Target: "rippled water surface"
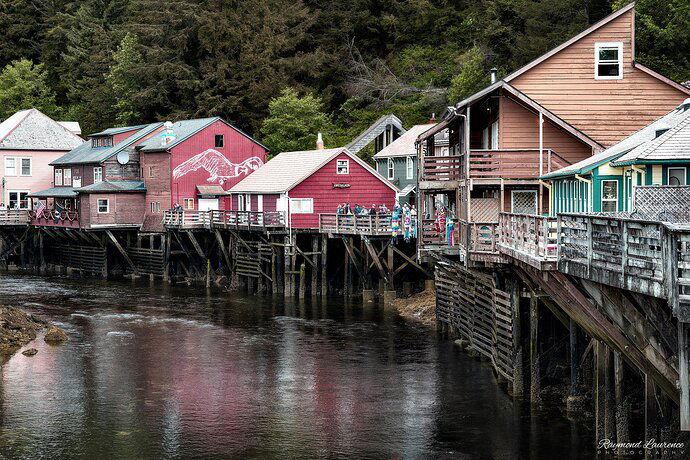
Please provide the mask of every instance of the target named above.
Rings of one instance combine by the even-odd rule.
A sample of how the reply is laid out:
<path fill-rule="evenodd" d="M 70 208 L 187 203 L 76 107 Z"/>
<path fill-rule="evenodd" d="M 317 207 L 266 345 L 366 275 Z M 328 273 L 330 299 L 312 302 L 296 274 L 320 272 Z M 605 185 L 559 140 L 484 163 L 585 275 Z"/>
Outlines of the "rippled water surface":
<path fill-rule="evenodd" d="M 326 303 L 286 304 L 284 300 L 187 288 L 170 288 L 157 285 L 4 275 L 0 277 L 0 303 L 22 307 L 56 322 L 70 334 L 69 343 L 53 348 L 36 339 L 31 345 L 40 351 L 34 358 L 17 354 L 3 365 L 0 392 L 0 457 L 9 458 L 302 458 L 325 457 L 389 458 L 578 458 L 591 455 L 592 437 L 588 427 L 565 419 L 554 410 L 531 415 L 529 409 L 515 404 L 496 383 L 490 368 L 383 308 L 333 300 Z"/>

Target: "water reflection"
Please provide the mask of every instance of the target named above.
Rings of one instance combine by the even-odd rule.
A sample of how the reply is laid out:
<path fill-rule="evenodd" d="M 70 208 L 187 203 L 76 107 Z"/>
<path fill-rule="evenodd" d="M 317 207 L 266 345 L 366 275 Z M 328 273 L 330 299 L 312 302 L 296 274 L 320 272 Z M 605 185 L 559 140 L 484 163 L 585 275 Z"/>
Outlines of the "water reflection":
<path fill-rule="evenodd" d="M 395 314 L 376 306 L 336 301 L 284 303 L 283 299 L 248 297 L 219 292 L 124 283 L 80 282 L 68 279 L 4 276 L 0 281 L 2 303 L 18 305 L 51 318 L 67 330 L 71 339 L 65 346 L 51 347 L 39 340 L 31 344 L 40 350 L 33 359 L 17 354 L 2 367 L 0 453 L 7 457 L 137 458 L 148 457 L 359 457 L 457 457 L 508 458 L 565 456 L 591 445 L 591 433 L 583 426 L 574 426 L 558 414 L 533 415 L 521 412 L 496 384 L 490 369 L 423 330 L 407 324 Z"/>

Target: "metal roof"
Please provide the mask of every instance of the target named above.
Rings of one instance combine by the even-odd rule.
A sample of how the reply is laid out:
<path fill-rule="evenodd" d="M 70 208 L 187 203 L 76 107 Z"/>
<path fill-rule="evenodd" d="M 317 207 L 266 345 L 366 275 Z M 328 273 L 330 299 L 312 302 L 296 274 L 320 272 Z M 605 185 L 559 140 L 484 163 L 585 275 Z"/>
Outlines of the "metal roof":
<path fill-rule="evenodd" d="M 196 187 L 199 194 L 202 195 L 214 195 L 212 196 L 228 195 L 229 193 L 224 190 L 221 185 L 197 185 Z"/>
<path fill-rule="evenodd" d="M 164 123 L 158 122 L 147 125 L 142 129 L 134 133 L 125 139 L 111 147 L 93 147 L 90 140 L 83 143 L 66 154 L 50 163 L 52 165 L 82 164 L 95 164 L 100 163 L 113 156 L 122 150 L 138 141 L 162 126 Z"/>
<path fill-rule="evenodd" d="M 374 159 L 409 156 L 416 156 L 417 152 L 415 146 L 416 141 L 418 136 L 432 127 L 436 124 L 423 124 L 413 126 L 397 139 L 374 155 Z"/>
<path fill-rule="evenodd" d="M 398 193 L 399 189 L 389 182 L 369 165 L 346 148 L 342 148 L 288 152 L 281 153 L 250 174 L 230 189 L 228 193 L 243 193 L 276 194 L 287 192 L 306 179 L 338 155 L 344 153 Z"/>
<path fill-rule="evenodd" d="M 31 193 L 27 196 L 37 198 L 73 198 L 77 196 L 77 193 L 75 192 L 73 187 L 53 187 L 42 191 Z"/>
<path fill-rule="evenodd" d="M 76 192 L 81 193 L 110 192 L 142 192 L 146 191 L 144 182 L 140 181 L 103 181 L 92 184 L 76 189 Z"/>
<path fill-rule="evenodd" d="M 56 121 L 34 108 L 33 108 L 17 112 L 0 124 L 0 149 L 25 150 L 42 150 L 69 151 L 84 142 L 81 138 Z"/>
<path fill-rule="evenodd" d="M 392 125 L 402 133 L 406 132 L 402 122 L 398 117 L 393 114 L 389 114 L 381 117 L 370 126 L 359 134 L 359 135 L 345 147 L 354 154 L 356 154 L 370 143 L 384 131 L 388 125 Z"/>
<path fill-rule="evenodd" d="M 102 131 L 95 133 L 89 135 L 91 136 L 95 136 L 112 135 L 121 133 L 134 130 L 138 130 L 142 129 L 148 125 L 146 123 L 141 125 L 130 126 L 124 127 L 116 127 L 108 128 Z"/>

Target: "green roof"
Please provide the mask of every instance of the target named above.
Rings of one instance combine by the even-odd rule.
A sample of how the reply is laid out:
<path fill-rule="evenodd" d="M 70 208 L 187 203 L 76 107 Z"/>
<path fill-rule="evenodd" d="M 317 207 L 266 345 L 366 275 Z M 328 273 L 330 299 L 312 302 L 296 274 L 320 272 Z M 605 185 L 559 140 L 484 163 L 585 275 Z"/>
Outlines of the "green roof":
<path fill-rule="evenodd" d="M 29 194 L 29 197 L 40 198 L 73 198 L 78 196 L 73 187 L 53 187 L 42 191 L 36 192 Z"/>
<path fill-rule="evenodd" d="M 133 192 L 146 191 L 143 181 L 102 181 L 97 183 L 92 184 L 76 189 L 76 192 L 81 193 L 112 192 Z"/>
<path fill-rule="evenodd" d="M 51 165 L 95 164 L 98 164 L 115 155 L 122 150 L 138 141 L 164 124 L 160 122 L 147 125 L 142 129 L 134 133 L 112 147 L 92 147 L 90 140 L 83 143 L 79 146 L 52 162 Z"/>

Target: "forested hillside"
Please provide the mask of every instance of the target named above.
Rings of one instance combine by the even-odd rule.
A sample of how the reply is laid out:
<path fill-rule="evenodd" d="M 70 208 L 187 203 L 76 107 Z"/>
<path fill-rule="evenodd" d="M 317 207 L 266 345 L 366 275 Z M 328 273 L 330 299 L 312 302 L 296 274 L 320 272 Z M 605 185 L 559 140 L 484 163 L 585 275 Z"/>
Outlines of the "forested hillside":
<path fill-rule="evenodd" d="M 271 140 L 271 123 L 265 123 L 271 101 L 284 90 L 282 101 L 272 101 L 274 110 L 302 111 L 312 118 L 311 126 L 329 133 L 325 141 L 331 145 L 349 137 L 384 112 L 393 111 L 409 125 L 423 120 L 487 83 L 489 68 L 496 66 L 502 75 L 538 56 L 628 2 L 608 0 L 230 0 L 83 0 L 5 0 L 0 5 L 0 68 L 0 118 L 32 104 L 53 116 L 80 121 L 85 134 L 112 125 L 218 114 L 259 138 Z M 638 60 L 678 81 L 689 81 L 690 0 L 639 0 L 638 5 Z M 317 97 L 303 100 L 308 92 Z M 279 149 L 274 137 L 272 148 Z"/>

